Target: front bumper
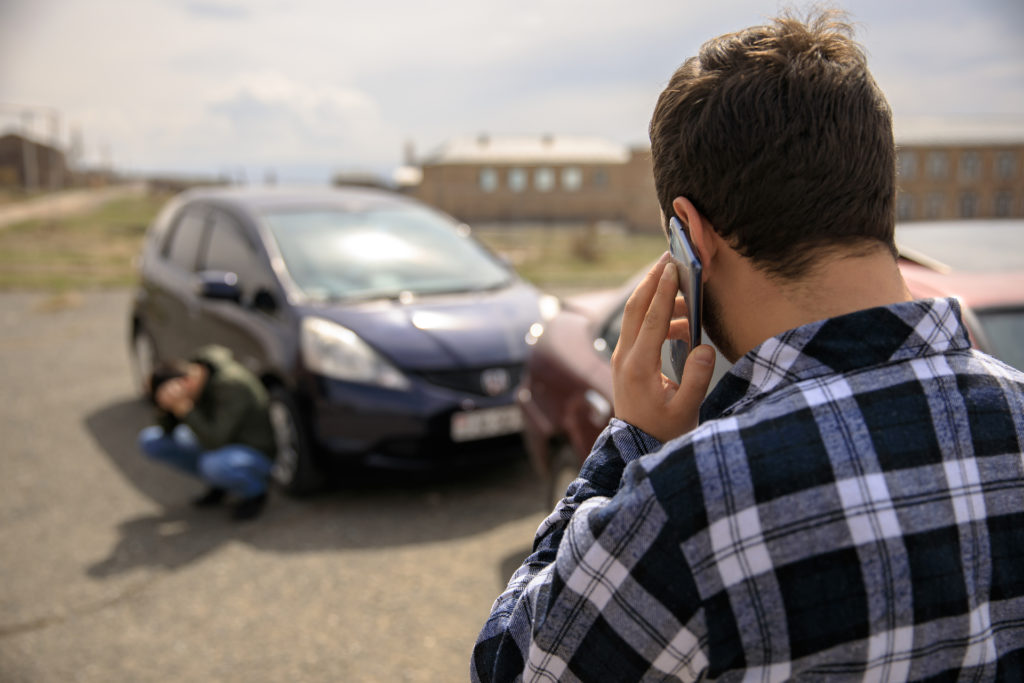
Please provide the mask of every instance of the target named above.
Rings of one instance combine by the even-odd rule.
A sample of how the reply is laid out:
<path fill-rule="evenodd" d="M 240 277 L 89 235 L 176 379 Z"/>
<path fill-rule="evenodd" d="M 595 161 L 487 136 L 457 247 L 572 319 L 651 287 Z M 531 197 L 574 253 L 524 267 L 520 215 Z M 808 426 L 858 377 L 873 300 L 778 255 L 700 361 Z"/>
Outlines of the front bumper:
<path fill-rule="evenodd" d="M 514 388 L 496 396 L 485 396 L 467 393 L 432 384 L 418 377 L 411 378 L 412 384 L 410 390 L 400 391 L 339 381 L 311 375 L 306 380 L 310 433 L 327 462 L 345 461 L 398 469 L 428 469 L 448 465 L 463 465 L 507 457 L 509 448 L 521 452 L 521 428 L 501 434 L 457 442 L 452 440 L 452 419 L 458 413 L 503 409 L 503 414 L 515 411 Z"/>

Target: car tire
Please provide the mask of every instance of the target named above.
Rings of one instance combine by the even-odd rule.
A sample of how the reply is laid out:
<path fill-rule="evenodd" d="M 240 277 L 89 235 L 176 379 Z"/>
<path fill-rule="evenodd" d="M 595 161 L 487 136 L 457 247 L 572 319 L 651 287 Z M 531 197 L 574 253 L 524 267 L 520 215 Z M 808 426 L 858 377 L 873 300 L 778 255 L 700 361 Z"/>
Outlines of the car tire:
<path fill-rule="evenodd" d="M 270 391 L 269 410 L 270 418 L 276 444 L 276 455 L 271 474 L 272 479 L 277 487 L 290 496 L 299 496 L 313 493 L 322 486 L 323 479 L 314 461 L 303 421 L 292 396 L 283 387 L 273 387 Z"/>
<path fill-rule="evenodd" d="M 132 373 L 135 390 L 139 397 L 148 400 L 150 395 L 149 382 L 157 362 L 156 348 L 152 338 L 140 325 L 133 334 L 131 347 Z"/>
<path fill-rule="evenodd" d="M 572 448 L 568 443 L 561 443 L 554 447 L 551 465 L 545 480 L 545 503 L 548 509 L 553 509 L 558 502 L 563 498 L 570 483 L 576 479 L 579 473 L 580 465 Z"/>

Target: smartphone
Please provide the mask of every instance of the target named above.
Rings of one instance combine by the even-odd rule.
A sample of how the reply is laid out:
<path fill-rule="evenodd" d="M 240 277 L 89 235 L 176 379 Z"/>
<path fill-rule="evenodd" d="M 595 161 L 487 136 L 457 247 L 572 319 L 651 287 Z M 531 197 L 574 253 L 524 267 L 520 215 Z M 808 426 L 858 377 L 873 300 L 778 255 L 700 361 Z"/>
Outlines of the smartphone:
<path fill-rule="evenodd" d="M 688 340 L 669 340 L 671 365 L 674 375 L 673 380 L 679 383 L 686 358 L 690 350 L 701 344 L 702 285 L 702 265 L 681 223 L 674 215 L 669 221 L 669 248 L 671 257 L 676 266 L 678 275 L 678 287 L 687 305 L 690 335 Z"/>

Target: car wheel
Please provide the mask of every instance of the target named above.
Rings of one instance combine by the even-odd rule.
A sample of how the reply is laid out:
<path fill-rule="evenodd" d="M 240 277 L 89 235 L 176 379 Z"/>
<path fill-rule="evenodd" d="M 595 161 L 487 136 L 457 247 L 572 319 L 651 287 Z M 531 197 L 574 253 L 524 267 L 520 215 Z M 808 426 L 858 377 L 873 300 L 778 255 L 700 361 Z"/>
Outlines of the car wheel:
<path fill-rule="evenodd" d="M 572 448 L 568 443 L 562 443 L 555 448 L 548 474 L 545 481 L 545 502 L 548 508 L 552 509 L 564 496 L 569 484 L 577 478 L 580 469 L 580 465 Z"/>
<path fill-rule="evenodd" d="M 304 425 L 294 401 L 288 392 L 280 387 L 274 387 L 270 392 L 269 414 L 276 444 L 276 455 L 271 474 L 273 480 L 285 493 L 295 496 L 311 493 L 318 489 L 323 481 L 313 461 Z"/>
<path fill-rule="evenodd" d="M 149 382 L 156 364 L 156 354 L 155 345 L 151 336 L 140 326 L 133 335 L 131 348 L 133 381 L 135 389 L 141 398 L 149 399 Z"/>

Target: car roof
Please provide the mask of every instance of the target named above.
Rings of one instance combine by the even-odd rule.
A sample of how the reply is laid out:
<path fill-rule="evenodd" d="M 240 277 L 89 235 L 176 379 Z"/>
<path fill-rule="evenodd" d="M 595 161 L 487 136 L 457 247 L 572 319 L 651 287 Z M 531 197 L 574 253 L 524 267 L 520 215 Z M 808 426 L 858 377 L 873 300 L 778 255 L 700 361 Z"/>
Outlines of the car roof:
<path fill-rule="evenodd" d="M 1024 220 L 973 220 L 930 222 L 910 222 L 897 225 L 895 239 L 900 252 L 915 261 L 921 253 L 928 258 L 937 269 L 965 272 L 993 272 L 1024 271 Z"/>
<path fill-rule="evenodd" d="M 184 201 L 204 200 L 224 204 L 229 204 L 253 213 L 262 213 L 306 207 L 332 208 L 345 211 L 355 211 L 388 206 L 399 206 L 416 202 L 396 193 L 378 189 L 361 187 L 285 186 L 278 187 L 220 186 L 191 188 L 179 196 Z"/>

